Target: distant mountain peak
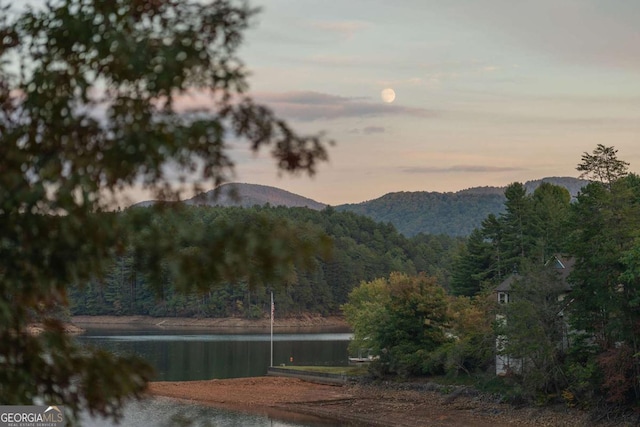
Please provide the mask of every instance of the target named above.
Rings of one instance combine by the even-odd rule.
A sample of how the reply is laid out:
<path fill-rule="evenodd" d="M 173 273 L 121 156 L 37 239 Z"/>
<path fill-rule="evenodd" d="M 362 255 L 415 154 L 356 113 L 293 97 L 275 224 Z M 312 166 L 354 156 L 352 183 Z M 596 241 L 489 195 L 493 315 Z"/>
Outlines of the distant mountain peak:
<path fill-rule="evenodd" d="M 528 192 L 533 192 L 540 184 L 544 183 L 548 183 L 566 188 L 569 192 L 572 199 L 575 199 L 582 187 L 586 186 L 590 182 L 587 180 L 571 177 L 546 177 L 537 180 L 533 180 L 525 182 L 524 185 Z"/>
<path fill-rule="evenodd" d="M 453 236 L 466 236 L 484 220 L 488 214 L 500 214 L 504 209 L 505 198 L 504 192 L 507 187 L 485 186 L 469 188 L 455 192 L 406 191 L 388 193 L 378 198 L 359 203 L 339 205 L 333 208 L 342 211 L 349 211 L 369 217 L 376 221 L 391 222 L 403 235 L 412 236 L 419 233 L 436 234 L 445 234 Z M 323 210 L 327 205 L 305 197 L 274 187 L 264 185 L 243 183 L 228 183 L 184 201 L 186 205 L 227 207 L 232 206 L 250 207 L 266 205 L 292 207 L 305 207 L 316 210 Z M 541 183 L 546 182 L 567 188 L 573 199 L 589 181 L 570 177 L 547 177 L 542 179 L 528 181 L 523 184 L 529 193 L 533 192 Z M 134 206 L 148 206 L 154 204 L 154 200 L 139 203 Z"/>
<path fill-rule="evenodd" d="M 326 204 L 274 187 L 264 185 L 243 183 L 226 183 L 212 190 L 199 194 L 192 198 L 184 201 L 187 205 L 210 206 L 234 206 L 251 207 L 257 205 L 261 206 L 268 204 L 274 206 L 299 207 L 305 207 L 316 210 L 321 210 L 325 208 Z"/>

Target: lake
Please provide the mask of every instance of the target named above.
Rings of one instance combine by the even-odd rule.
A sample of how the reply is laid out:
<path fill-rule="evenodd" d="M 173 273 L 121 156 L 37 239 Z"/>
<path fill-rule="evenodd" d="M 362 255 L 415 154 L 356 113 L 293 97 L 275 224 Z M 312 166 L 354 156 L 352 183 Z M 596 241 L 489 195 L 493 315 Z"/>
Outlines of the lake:
<path fill-rule="evenodd" d="M 200 330 L 123 330 L 89 329 L 77 339 L 85 344 L 98 346 L 117 354 L 135 354 L 147 360 L 156 370 L 156 381 L 170 381 L 201 380 L 261 376 L 265 375 L 270 364 L 270 333 L 207 333 Z M 276 418 L 265 415 L 256 415 L 178 403 L 165 399 L 152 399 L 141 402 L 133 402 L 126 407 L 124 418 L 118 426 L 129 427 L 184 425 L 179 420 L 190 419 L 194 421 L 193 426 L 302 427 L 331 426 L 337 424 L 317 419 L 298 420 L 295 416 Z M 341 332 L 320 332 L 316 333 L 274 333 L 273 351 L 274 365 L 321 365 L 344 366 L 348 365 L 347 347 L 352 334 Z M 108 427 L 117 426 L 113 422 L 97 418 L 85 417 L 82 424 L 88 427 Z"/>
<path fill-rule="evenodd" d="M 85 416 L 81 418 L 81 425 L 85 427 L 169 427 L 180 426 L 203 427 L 324 427 L 339 426 L 343 424 L 308 416 L 299 416 L 293 413 L 289 416 L 283 414 L 281 418 L 271 416 L 231 411 L 209 407 L 180 403 L 164 398 L 154 398 L 141 401 L 131 402 L 125 407 L 123 420 L 118 424 L 110 420 Z"/>
<path fill-rule="evenodd" d="M 84 343 L 98 346 L 117 354 L 135 354 L 147 360 L 156 369 L 156 380 L 165 381 L 202 380 L 261 376 L 265 375 L 270 364 L 270 334 L 241 334 L 235 333 L 217 334 L 198 331 L 110 330 L 90 330 L 77 338 Z M 274 334 L 274 366 L 285 365 L 321 365 L 344 366 L 348 364 L 347 347 L 352 334 L 346 333 L 318 333 Z"/>

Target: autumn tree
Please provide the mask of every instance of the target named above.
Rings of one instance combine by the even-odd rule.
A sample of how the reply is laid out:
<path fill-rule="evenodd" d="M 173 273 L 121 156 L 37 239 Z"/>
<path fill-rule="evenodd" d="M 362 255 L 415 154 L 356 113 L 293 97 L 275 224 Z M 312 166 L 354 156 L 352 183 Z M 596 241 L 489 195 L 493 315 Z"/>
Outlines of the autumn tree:
<path fill-rule="evenodd" d="M 471 298 L 464 296 L 449 296 L 448 308 L 450 320 L 449 333 L 452 339 L 440 347 L 432 357 L 430 363 L 433 367 L 442 366 L 446 374 L 450 376 L 456 376 L 460 374 L 472 375 L 479 372 L 484 372 L 495 363 L 495 337 L 493 326 L 495 319 L 493 306 L 494 300 L 485 294 L 481 294 Z"/>
<path fill-rule="evenodd" d="M 160 199 L 178 200 L 179 191 L 172 186 L 174 175 L 208 185 L 221 183 L 233 175 L 233 161 L 229 154 L 229 139 L 245 141 L 251 150 L 269 149 L 278 170 L 288 173 L 315 173 L 318 163 L 326 159 L 326 142 L 318 136 L 300 136 L 268 109 L 247 97 L 247 73 L 236 53 L 255 10 L 229 0 L 206 2 L 183 0 L 54 0 L 37 9 L 16 10 L 1 5 L 0 22 L 0 400 L 3 404 L 62 403 L 74 414 L 82 410 L 117 417 L 125 399 L 142 393 L 151 374 L 147 365 L 134 359 L 118 357 L 100 351 L 83 349 L 63 333 L 63 325 L 52 313 L 66 306 L 68 284 L 98 282 L 112 258 L 130 248 L 147 271 L 159 273 L 148 278 L 163 287 L 161 271 L 180 272 L 182 291 L 204 289 L 239 272 L 248 278 L 275 280 L 283 270 L 281 266 L 308 257 L 312 244 L 296 248 L 294 231 L 269 223 L 226 226 L 216 231 L 222 239 L 207 246 L 195 257 L 174 241 L 181 235 L 162 228 L 167 223 L 153 222 L 144 211 L 125 220 L 111 213 L 123 191 L 137 183 Z M 195 94 L 207 100 L 197 111 L 184 108 L 184 101 Z M 128 241 L 130 227 L 144 228 L 147 237 L 136 242 Z M 37 336 L 25 333 L 28 323 L 41 322 L 45 331 Z M 275 240 L 266 230 L 278 230 Z"/>
<path fill-rule="evenodd" d="M 448 306 L 445 291 L 431 278 L 424 276 L 413 277 L 399 273 L 392 273 L 388 279 L 382 278 L 362 283 L 350 293 L 348 303 L 342 307 L 346 317 L 354 331 L 354 339 L 350 347 L 354 352 L 361 348 L 368 349 L 380 358 L 378 363 L 382 365 L 384 371 L 388 371 L 404 375 L 429 373 L 431 353 L 445 343 L 450 341 L 446 333 L 449 319 Z"/>

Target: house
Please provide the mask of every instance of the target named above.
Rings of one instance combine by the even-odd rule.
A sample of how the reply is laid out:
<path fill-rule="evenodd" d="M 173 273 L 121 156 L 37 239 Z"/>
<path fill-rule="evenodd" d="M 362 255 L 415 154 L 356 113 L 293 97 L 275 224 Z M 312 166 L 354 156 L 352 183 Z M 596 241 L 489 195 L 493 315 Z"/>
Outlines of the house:
<path fill-rule="evenodd" d="M 514 357 L 504 353 L 505 344 L 507 343 L 508 337 L 499 334 L 496 338 L 496 375 L 505 375 L 509 373 L 519 373 L 522 368 L 522 359 Z M 564 257 L 559 255 L 555 255 L 545 264 L 549 267 L 555 269 L 559 275 L 559 282 L 562 287 L 561 292 L 558 297 L 558 301 L 564 301 L 566 297 L 571 291 L 571 287 L 568 281 L 568 277 L 573 269 L 574 259 L 570 257 Z M 500 304 L 508 304 L 513 301 L 514 294 L 512 290 L 515 283 L 519 282 L 522 278 L 519 274 L 515 273 L 508 277 L 495 288 L 497 302 Z M 568 326 L 563 321 L 563 340 L 561 344 L 563 348 L 568 346 Z M 503 314 L 496 314 L 496 322 L 501 323 L 508 322 Z M 561 317 L 564 317 L 564 309 L 557 314 Z"/>

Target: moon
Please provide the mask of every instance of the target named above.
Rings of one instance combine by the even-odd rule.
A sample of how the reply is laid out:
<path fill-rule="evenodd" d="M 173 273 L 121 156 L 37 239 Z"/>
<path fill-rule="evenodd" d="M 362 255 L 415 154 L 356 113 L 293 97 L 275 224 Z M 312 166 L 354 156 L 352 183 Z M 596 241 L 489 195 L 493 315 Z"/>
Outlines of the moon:
<path fill-rule="evenodd" d="M 392 103 L 395 99 L 396 95 L 394 90 L 390 88 L 386 88 L 381 91 L 381 96 L 382 100 L 386 103 Z"/>

